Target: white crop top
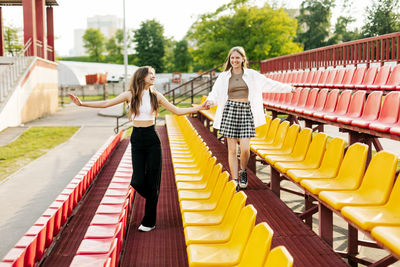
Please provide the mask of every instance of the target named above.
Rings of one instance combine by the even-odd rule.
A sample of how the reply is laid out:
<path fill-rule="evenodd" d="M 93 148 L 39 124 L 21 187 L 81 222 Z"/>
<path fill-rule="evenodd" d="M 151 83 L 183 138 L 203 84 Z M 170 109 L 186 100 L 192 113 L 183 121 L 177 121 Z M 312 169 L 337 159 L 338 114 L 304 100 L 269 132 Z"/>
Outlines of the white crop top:
<path fill-rule="evenodd" d="M 132 120 L 139 121 L 154 121 L 155 119 L 155 112 L 152 110 L 150 98 L 150 89 L 146 90 L 144 90 L 142 98 L 140 107 L 139 108 L 139 113 L 138 115 L 132 114 Z"/>

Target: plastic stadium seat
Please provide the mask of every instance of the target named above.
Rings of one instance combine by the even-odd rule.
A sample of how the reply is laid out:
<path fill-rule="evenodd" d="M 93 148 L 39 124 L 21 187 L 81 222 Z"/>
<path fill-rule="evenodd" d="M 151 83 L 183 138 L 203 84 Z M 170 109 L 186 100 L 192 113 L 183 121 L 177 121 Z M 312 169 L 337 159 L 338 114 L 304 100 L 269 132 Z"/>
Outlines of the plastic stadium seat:
<path fill-rule="evenodd" d="M 380 151 L 372 157 L 370 164 L 369 164 L 365 173 L 361 184 L 359 188 L 355 190 L 345 191 L 323 191 L 319 193 L 319 198 L 335 209 L 340 210 L 345 206 L 357 206 L 380 205 L 386 203 L 393 186 L 398 158 L 396 155 L 385 151 Z"/>
<path fill-rule="evenodd" d="M 335 177 L 337 174 L 344 155 L 345 140 L 338 138 L 333 138 L 328 144 L 319 168 L 317 169 L 308 169 L 304 170 L 296 169 L 291 169 L 287 171 L 287 175 L 296 182 L 300 182 L 303 179 L 307 179 L 311 178 L 316 179 L 326 179 Z"/>
<path fill-rule="evenodd" d="M 319 194 L 319 192 L 323 191 L 333 190 L 331 191 L 340 190 L 354 190 L 358 188 L 361 182 L 365 169 L 368 152 L 368 146 L 364 144 L 360 143 L 355 143 L 348 148 L 345 154 L 342 162 L 339 169 L 337 176 L 330 179 L 321 179 L 315 178 L 311 179 L 309 178 L 300 180 L 300 184 L 309 191 L 314 194 Z"/>
<path fill-rule="evenodd" d="M 371 233 L 372 237 L 376 239 L 379 243 L 383 244 L 384 246 L 388 248 L 399 257 L 400 257 L 400 226 L 384 227 L 386 226 L 380 226 L 372 229 Z"/>
<path fill-rule="evenodd" d="M 303 160 L 297 161 L 284 162 L 279 161 L 275 162 L 273 166 L 276 169 L 285 174 L 289 169 L 315 169 L 319 167 L 326 148 L 327 135 L 324 133 L 318 133 L 313 137 L 306 154 Z"/>
<path fill-rule="evenodd" d="M 365 73 L 366 71 L 366 67 L 357 67 L 351 80 L 350 83 L 345 83 L 341 86 L 346 89 L 351 89 L 355 88 L 355 85 L 357 85 L 361 84 L 364 78 Z"/>
<path fill-rule="evenodd" d="M 2 262 L 7 263 L 11 263 L 12 265 L 10 266 L 15 267 L 21 267 L 25 266 L 25 257 L 26 249 L 22 248 L 12 248 L 12 249 L 8 251 L 8 252 L 4 257 L 2 261 Z"/>
<path fill-rule="evenodd" d="M 13 247 L 23 249 L 25 250 L 25 254 L 24 265 L 22 266 L 32 267 L 35 265 L 36 257 L 37 236 L 24 236 L 16 243 L 17 244 Z"/>
<path fill-rule="evenodd" d="M 254 227 L 257 212 L 252 205 L 248 205 L 242 209 L 234 228 L 232 236 L 228 242 L 220 244 L 192 244 L 187 246 L 187 251 L 189 266 L 226 266 L 238 264 L 250 235 Z"/>
<path fill-rule="evenodd" d="M 369 124 L 377 119 L 381 106 L 383 93 L 379 91 L 375 91 L 371 93 L 370 93 L 366 101 L 364 109 L 362 114 L 359 118 L 351 120 L 342 120 L 340 121 L 348 124 L 350 123 L 355 126 L 367 128 Z"/>
<path fill-rule="evenodd" d="M 268 132 L 268 130 L 272 120 L 272 116 L 265 116 L 266 120 L 266 123 L 256 128 L 255 127 L 256 134 L 257 135 L 250 140 L 256 141 L 263 140 L 265 139 Z"/>
<path fill-rule="evenodd" d="M 293 258 L 284 246 L 279 246 L 271 250 L 264 265 L 264 267 L 289 267 L 293 266 Z"/>
<path fill-rule="evenodd" d="M 335 110 L 335 113 L 333 114 L 328 115 L 324 115 L 324 119 L 326 119 L 331 121 L 335 121 L 339 118 L 337 117 L 347 116 L 351 116 L 349 115 L 355 116 L 358 114 L 359 117 L 361 113 L 364 105 L 366 93 L 366 91 L 362 90 L 360 90 L 355 92 L 352 96 L 349 104 L 347 108 L 344 109 L 346 109 L 346 113 L 341 113 L 345 110 Z"/>
<path fill-rule="evenodd" d="M 176 184 L 178 191 L 183 190 L 198 190 L 206 192 L 209 192 L 211 196 L 212 189 L 216 183 L 219 176 L 220 176 L 222 168 L 222 166 L 219 162 L 219 164 L 215 165 L 211 174 L 207 180 L 205 181 L 195 181 L 181 182 L 177 182 Z"/>
<path fill-rule="evenodd" d="M 347 218 L 363 229 L 369 231 L 376 226 L 383 226 L 400 225 L 400 207 L 398 204 L 400 200 L 400 179 L 397 178 L 390 195 L 387 203 L 383 205 L 376 206 L 354 207 L 344 207 L 341 212 L 342 212 L 343 216 Z"/>
<path fill-rule="evenodd" d="M 379 86 L 379 89 L 388 90 L 396 90 L 400 89 L 399 87 L 400 83 L 400 64 L 397 64 L 393 69 L 385 85 L 383 85 Z"/>
<path fill-rule="evenodd" d="M 297 88 L 293 94 L 292 98 L 290 103 L 286 105 L 281 105 L 280 108 L 286 110 L 287 110 L 291 107 L 295 107 L 297 104 L 299 100 L 301 92 L 305 89 Z"/>
<path fill-rule="evenodd" d="M 176 182 L 193 181 L 204 181 L 209 178 L 216 164 L 216 157 L 211 157 L 206 161 L 207 163 L 208 164 L 204 165 L 204 171 L 201 173 L 196 175 L 190 174 L 180 174 L 182 175 L 175 174 L 175 178 Z"/>
<path fill-rule="evenodd" d="M 392 126 L 393 127 L 394 127 L 396 122 L 397 122 L 399 116 L 400 104 L 400 92 L 391 92 L 385 97 L 378 119 L 374 122 L 370 123 L 368 127 L 371 129 L 383 132 L 388 132 Z"/>
<path fill-rule="evenodd" d="M 306 75 L 305 80 L 300 82 L 301 83 L 299 83 L 294 86 L 301 87 L 305 87 L 306 84 L 310 84 L 315 74 L 315 71 L 306 71 L 307 74 Z"/>
<path fill-rule="evenodd" d="M 339 94 L 340 91 L 337 89 L 332 89 L 328 94 L 323 108 L 321 109 L 323 110 L 315 110 L 312 114 L 312 116 L 320 118 L 323 118 L 324 114 L 326 114 L 333 113 L 334 111 L 338 100 Z M 349 94 L 351 94 L 351 91 L 349 91 Z M 324 90 L 323 88 L 321 91 Z"/>
<path fill-rule="evenodd" d="M 339 70 L 337 69 L 330 69 L 329 71 L 328 69 L 328 74 L 325 81 L 323 82 L 320 81 L 320 84 L 319 82 L 318 87 L 322 88 L 326 85 L 332 84 Z"/>
<path fill-rule="evenodd" d="M 381 67 L 373 83 L 373 84 L 365 86 L 367 87 L 367 89 L 373 90 L 380 89 L 380 86 L 385 85 L 388 79 L 390 72 L 390 66 L 388 65 L 386 65 Z"/>
<path fill-rule="evenodd" d="M 258 266 L 262 266 L 266 258 L 270 251 L 270 248 L 273 235 L 273 231 L 267 223 L 263 222 L 256 225 L 253 230 L 247 243 L 240 262 L 236 267 Z"/>
<path fill-rule="evenodd" d="M 278 105 L 275 105 L 276 108 L 283 109 L 287 106 L 290 105 L 291 101 L 293 97 L 294 93 L 285 93 L 285 98 L 283 102 Z"/>
<path fill-rule="evenodd" d="M 282 145 L 281 148 L 277 149 L 265 149 L 267 148 L 257 150 L 256 153 L 262 157 L 265 157 L 265 155 L 280 154 L 290 154 L 292 151 L 296 142 L 300 127 L 300 126 L 296 124 L 292 124 L 289 128 L 286 135 Z"/>
<path fill-rule="evenodd" d="M 362 116 L 362 112 L 373 113 L 378 114 L 380 108 L 381 100 L 382 95 L 374 92 L 369 95 L 366 101 L 365 102 L 365 98 L 366 92 L 362 90 L 361 91 L 357 91 L 357 93 L 360 92 L 364 92 L 364 97 L 359 97 L 357 102 L 353 101 L 350 102 L 349 108 L 346 114 L 337 118 L 337 122 L 341 123 L 350 124 L 353 120 L 358 119 Z M 355 98 L 355 94 L 354 93 L 353 98 Z M 364 106 L 365 103 L 365 108 Z"/>
<path fill-rule="evenodd" d="M 307 109 L 303 110 L 302 112 L 303 114 L 311 116 L 314 112 L 318 112 L 322 110 L 324 108 L 328 93 L 328 89 L 321 89 L 318 93 L 315 103 L 313 107 L 309 108 L 306 106 Z"/>
<path fill-rule="evenodd" d="M 338 85 L 337 83 L 332 86 L 335 88 L 344 88 L 346 84 L 351 84 L 351 82 L 356 71 L 356 68 L 347 68 L 349 69 L 345 69 L 345 73 L 343 78 L 341 82 Z"/>
<path fill-rule="evenodd" d="M 184 228 L 184 232 L 186 243 L 186 245 L 195 244 L 206 244 L 223 243 L 227 242 L 231 238 L 235 224 L 239 216 L 241 211 L 245 205 L 246 200 L 246 196 L 243 192 L 235 193 L 233 197 L 226 213 L 220 224 L 214 225 L 191 226 L 187 226 Z"/>
<path fill-rule="evenodd" d="M 108 253 L 103 253 L 87 255 L 76 255 L 73 259 L 70 265 L 72 267 L 93 266 L 104 266 L 111 256 L 111 262 L 112 260 L 111 266 L 117 266 L 116 262 L 117 253 L 116 253 L 118 241 L 119 240 L 115 239 L 112 244 L 110 249 Z"/>
<path fill-rule="evenodd" d="M 303 160 L 307 152 L 309 145 L 311 141 L 312 130 L 308 128 L 304 128 L 298 135 L 296 142 L 291 153 L 286 155 L 273 155 L 266 153 L 266 154 L 263 158 L 271 165 L 272 163 L 272 165 L 279 161 L 282 162 L 288 162 L 299 161 Z"/>
<path fill-rule="evenodd" d="M 312 87 L 313 85 L 318 83 L 319 79 L 320 79 L 322 74 L 325 71 L 323 70 L 317 70 L 314 75 L 312 79 L 309 83 L 304 84 L 303 87 Z"/>
<path fill-rule="evenodd" d="M 337 84 L 338 85 L 341 84 L 345 75 L 346 71 L 346 69 L 344 68 L 340 69 L 338 69 L 336 74 L 332 82 L 333 83 L 325 84 L 324 87 L 327 88 L 335 88 Z"/>
<path fill-rule="evenodd" d="M 311 89 L 308 95 L 307 99 L 304 104 L 304 105 L 298 107 L 293 110 L 297 113 L 303 113 L 304 110 L 313 108 L 315 104 L 316 100 L 319 90 L 318 88 L 314 88 L 312 89 Z"/>
<path fill-rule="evenodd" d="M 283 121 L 279 126 L 277 130 L 272 143 L 268 144 L 265 142 L 260 142 L 262 141 L 255 143 L 256 142 L 251 142 L 251 150 L 256 151 L 260 149 L 272 148 L 273 149 L 279 149 L 282 145 L 288 129 L 289 127 L 289 122 L 287 121 Z"/>
<path fill-rule="evenodd" d="M 266 136 L 265 139 L 261 140 L 250 140 L 250 144 L 254 145 L 256 144 L 263 145 L 267 145 L 272 144 L 276 135 L 278 129 L 281 123 L 280 119 L 279 118 L 275 118 L 271 123 Z"/>
<path fill-rule="evenodd" d="M 40 226 L 36 226 L 34 225 L 29 228 L 25 235 L 28 236 L 36 236 L 36 257 L 35 261 L 39 261 L 42 257 L 44 253 L 46 246 L 46 226 L 44 225 Z"/>
<path fill-rule="evenodd" d="M 300 95 L 297 104 L 294 106 L 290 106 L 286 109 L 290 111 L 295 111 L 296 108 L 300 108 L 304 107 L 305 104 L 307 100 L 310 89 L 308 88 L 304 88 L 300 93 Z"/>
<path fill-rule="evenodd" d="M 366 89 L 367 87 L 367 85 L 371 85 L 374 82 L 378 68 L 374 66 L 373 67 L 369 67 L 366 71 L 362 81 L 360 84 L 357 84 L 350 88 L 361 89 Z M 347 88 L 346 86 L 345 88 Z"/>

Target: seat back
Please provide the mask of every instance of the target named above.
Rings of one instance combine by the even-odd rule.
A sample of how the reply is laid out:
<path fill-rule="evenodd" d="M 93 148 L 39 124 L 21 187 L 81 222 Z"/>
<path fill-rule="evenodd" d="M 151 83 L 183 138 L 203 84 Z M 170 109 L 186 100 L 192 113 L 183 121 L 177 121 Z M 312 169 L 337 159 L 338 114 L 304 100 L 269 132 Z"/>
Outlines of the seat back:
<path fill-rule="evenodd" d="M 256 218 L 257 212 L 253 205 L 249 204 L 244 207 L 240 212 L 239 216 L 235 225 L 232 232 L 233 232 L 232 236 L 229 242 L 230 243 L 235 244 L 241 246 L 241 251 L 239 259 L 242 255 L 246 244 L 254 227 Z"/>
<path fill-rule="evenodd" d="M 303 72 L 302 71 L 299 71 L 295 72 L 292 82 L 293 83 L 299 83 L 300 78 Z"/>
<path fill-rule="evenodd" d="M 258 266 L 262 266 L 265 261 L 266 257 L 269 253 L 272 239 L 273 235 L 273 231 L 267 223 L 263 222 L 256 225 L 253 230 L 247 243 L 241 259 L 239 265 L 236 267 Z"/>
<path fill-rule="evenodd" d="M 350 84 L 353 78 L 354 74 L 356 70 L 356 68 L 348 68 L 350 69 L 346 69 L 346 71 L 342 80 L 341 84 Z"/>
<path fill-rule="evenodd" d="M 311 164 L 317 167 L 319 167 L 326 148 L 327 136 L 325 133 L 318 133 L 313 137 L 309 147 L 307 151 L 304 162 L 307 164 Z"/>
<path fill-rule="evenodd" d="M 272 143 L 275 136 L 278 128 L 280 124 L 280 120 L 279 118 L 275 118 L 271 123 L 266 136 L 265 141 L 268 143 Z"/>
<path fill-rule="evenodd" d="M 388 206 L 395 207 L 398 211 L 400 208 L 399 204 L 400 202 L 400 174 L 399 174 L 392 189 L 389 199 L 387 203 Z"/>
<path fill-rule="evenodd" d="M 373 85 L 385 85 L 388 79 L 390 73 L 390 69 L 391 69 L 389 65 L 384 65 L 386 66 L 382 66 L 377 74 L 375 79 L 373 83 Z"/>
<path fill-rule="evenodd" d="M 387 200 L 392 189 L 395 177 L 396 170 L 398 157 L 394 154 L 386 151 L 380 151 L 373 156 L 368 166 L 363 179 L 360 187 L 358 191 L 362 194 L 368 196 L 368 199 L 372 201 L 376 204 L 384 204 Z"/>
<path fill-rule="evenodd" d="M 317 84 L 323 72 L 323 70 L 317 70 L 313 77 L 313 78 L 310 83 L 313 84 Z"/>
<path fill-rule="evenodd" d="M 360 116 L 364 106 L 365 101 L 366 91 L 362 90 L 357 90 L 353 95 L 350 102 L 346 115 L 353 117 L 358 117 Z"/>
<path fill-rule="evenodd" d="M 350 187 L 354 188 L 358 188 L 364 173 L 365 169 L 368 151 L 368 146 L 365 144 L 359 143 L 355 143 L 349 146 L 345 154 L 342 162 L 340 166 L 338 174 L 336 178 L 338 181 L 347 183 Z"/>
<path fill-rule="evenodd" d="M 223 212 L 225 215 L 226 213 L 225 212 L 229 206 L 232 201 L 230 200 L 232 200 L 236 190 L 236 183 L 232 180 L 226 184 L 224 188 L 221 196 L 217 204 L 216 210 Z"/>
<path fill-rule="evenodd" d="M 290 104 L 294 93 L 286 93 L 285 95 L 285 99 L 283 103 L 286 104 Z"/>
<path fill-rule="evenodd" d="M 303 128 L 298 135 L 296 142 L 291 153 L 291 156 L 296 157 L 300 157 L 304 158 L 306 154 L 311 141 L 312 131 L 310 128 Z"/>
<path fill-rule="evenodd" d="M 363 85 L 369 85 L 373 83 L 375 79 L 377 71 L 378 70 L 377 67 L 369 67 L 366 71 L 366 72 L 363 79 L 361 83 Z"/>
<path fill-rule="evenodd" d="M 256 133 L 256 137 L 261 138 L 265 138 L 268 132 L 269 127 L 271 123 L 272 117 L 272 116 L 267 115 L 265 116 L 266 120 L 266 123 L 256 128 L 255 129 Z"/>
<path fill-rule="evenodd" d="M 293 149 L 297 139 L 300 127 L 298 124 L 294 124 L 290 126 L 288 130 L 282 146 L 282 151 L 287 151 L 289 154 Z"/>
<path fill-rule="evenodd" d="M 280 146 L 282 145 L 284 140 L 290 123 L 286 120 L 281 123 L 280 124 L 277 131 L 272 144 L 274 146 Z"/>
<path fill-rule="evenodd" d="M 366 70 L 366 67 L 360 67 L 356 68 L 355 72 L 351 81 L 350 84 L 361 84 L 362 80 L 363 81 Z"/>
<path fill-rule="evenodd" d="M 225 171 L 221 173 L 217 179 L 217 181 L 214 188 L 213 189 L 211 198 L 215 200 L 219 200 L 219 199 L 222 195 L 223 190 L 227 183 L 229 178 L 229 173 Z"/>
<path fill-rule="evenodd" d="M 334 86 L 336 84 L 342 84 L 343 78 L 345 76 L 346 70 L 345 68 L 341 69 L 338 70 L 334 79 L 333 82 Z"/>
<path fill-rule="evenodd" d="M 293 258 L 286 248 L 282 246 L 278 246 L 271 250 L 267 257 L 264 267 L 292 267 L 293 265 Z"/>
<path fill-rule="evenodd" d="M 382 123 L 386 123 L 391 124 L 397 122 L 399 114 L 400 106 L 400 92 L 391 92 L 385 96 L 379 116 L 377 121 Z"/>
<path fill-rule="evenodd" d="M 327 96 L 324 107 L 323 107 L 322 111 L 327 112 L 332 112 L 334 111 L 338 100 L 339 94 L 339 89 L 334 89 L 330 91 Z"/>
<path fill-rule="evenodd" d="M 323 70 L 317 83 L 318 85 L 325 84 L 328 76 L 331 70 L 330 70 L 324 69 L 326 70 Z"/>
<path fill-rule="evenodd" d="M 325 152 L 319 169 L 322 171 L 331 173 L 333 177 L 337 175 L 338 171 L 343 159 L 344 154 L 345 142 L 342 138 L 334 137 L 328 144 Z"/>
<path fill-rule="evenodd" d="M 293 94 L 293 96 L 290 103 L 290 106 L 296 106 L 299 100 L 300 95 L 301 91 L 305 90 L 304 89 L 300 89 L 300 88 L 296 90 Z"/>
<path fill-rule="evenodd" d="M 247 197 L 247 196 L 244 192 L 240 191 L 236 193 L 233 193 L 233 196 L 230 202 L 226 213 L 221 224 L 225 225 L 234 224 L 235 224 L 239 216 L 241 211 L 245 205 Z M 232 183 L 235 185 L 234 181 L 232 180 L 228 183 Z"/>
<path fill-rule="evenodd" d="M 386 85 L 400 85 L 400 64 L 397 64 L 393 69 L 387 81 Z"/>
<path fill-rule="evenodd" d="M 209 178 L 209 179 L 206 180 L 207 183 L 205 189 L 206 191 L 210 191 L 210 193 L 215 186 L 217 182 L 219 176 L 220 176 L 222 169 L 222 165 L 223 164 L 219 163 L 218 164 L 214 166 L 213 170 Z"/>
<path fill-rule="evenodd" d="M 331 69 L 329 72 L 329 73 L 326 79 L 325 84 L 331 84 L 333 83 L 335 78 L 338 71 L 337 69 Z"/>
<path fill-rule="evenodd" d="M 323 108 L 325 104 L 327 97 L 328 93 L 328 89 L 321 89 L 318 93 L 313 109 L 313 110 L 317 111 L 321 111 Z"/>
<path fill-rule="evenodd" d="M 307 75 L 308 75 L 309 71 L 301 71 L 301 75 L 300 73 L 299 78 L 297 82 L 298 83 L 304 83 L 305 80 Z"/>
<path fill-rule="evenodd" d="M 364 120 L 368 120 L 371 121 L 375 120 L 378 116 L 380 109 L 382 101 L 382 97 L 383 93 L 380 91 L 372 91 L 367 98 L 363 112 L 360 118 Z"/>
<path fill-rule="evenodd" d="M 299 107 L 304 107 L 305 104 L 307 100 L 308 95 L 310 91 L 310 89 L 306 88 L 305 88 L 301 91 L 298 102 L 296 106 Z"/>
<path fill-rule="evenodd" d="M 307 100 L 305 104 L 305 108 L 308 109 L 310 109 L 314 107 L 319 90 L 318 88 L 312 88 L 307 98 Z"/>
<path fill-rule="evenodd" d="M 312 80 L 315 74 L 315 71 L 308 71 L 308 74 L 304 82 L 304 83 L 309 84 Z"/>
<path fill-rule="evenodd" d="M 344 115 L 346 112 L 349 106 L 349 104 L 351 97 L 351 90 L 345 90 L 340 94 L 337 105 L 334 112 L 338 115 Z"/>

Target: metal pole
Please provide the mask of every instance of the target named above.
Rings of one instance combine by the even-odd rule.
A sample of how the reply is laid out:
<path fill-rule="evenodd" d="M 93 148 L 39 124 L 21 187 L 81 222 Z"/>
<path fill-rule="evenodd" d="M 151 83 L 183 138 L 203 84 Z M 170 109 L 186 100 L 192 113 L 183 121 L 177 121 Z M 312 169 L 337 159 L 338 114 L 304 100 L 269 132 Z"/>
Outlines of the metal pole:
<path fill-rule="evenodd" d="M 126 28 L 126 23 L 125 0 L 123 0 L 123 34 L 124 52 L 124 84 L 123 82 L 124 89 L 123 87 L 124 91 L 125 91 L 127 87 L 127 67 L 128 63 L 127 48 Z"/>

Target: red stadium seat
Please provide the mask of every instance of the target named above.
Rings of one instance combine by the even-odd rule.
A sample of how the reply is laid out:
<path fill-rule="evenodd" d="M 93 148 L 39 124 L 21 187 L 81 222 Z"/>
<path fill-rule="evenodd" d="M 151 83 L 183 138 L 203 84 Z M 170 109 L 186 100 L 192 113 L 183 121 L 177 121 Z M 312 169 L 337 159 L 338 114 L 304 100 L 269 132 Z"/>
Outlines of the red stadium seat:
<path fill-rule="evenodd" d="M 350 123 L 352 119 L 360 117 L 363 110 L 364 104 L 365 103 L 366 91 L 362 90 L 358 91 L 356 91 L 353 95 L 349 105 L 349 107 L 345 115 L 336 117 L 336 121 L 337 121 L 341 123 Z"/>
<path fill-rule="evenodd" d="M 377 121 L 376 121 L 369 124 L 369 128 L 375 130 L 385 132 L 389 132 L 390 128 L 394 127 L 396 122 L 398 121 L 400 104 L 400 92 L 392 92 L 385 96 L 385 98 L 378 118 Z"/>
<path fill-rule="evenodd" d="M 390 66 L 388 65 L 386 65 L 381 67 L 372 85 L 367 85 L 367 89 L 376 90 L 376 89 L 380 89 L 381 86 L 386 84 L 387 81 L 390 73 Z"/>
<path fill-rule="evenodd" d="M 308 95 L 307 99 L 304 105 L 304 106 L 296 108 L 295 109 L 294 111 L 297 113 L 304 113 L 302 112 L 306 109 L 310 109 L 314 107 L 318 93 L 319 89 L 318 88 L 314 88 L 312 89 L 311 89 L 309 94 Z"/>
<path fill-rule="evenodd" d="M 312 114 L 314 117 L 323 118 L 324 115 L 327 114 L 334 112 L 336 106 L 340 91 L 338 89 L 334 89 L 330 91 L 326 99 L 325 104 L 322 110 L 313 112 Z M 349 94 L 351 94 L 351 92 L 349 89 Z M 345 92 L 344 90 L 343 94 Z"/>
<path fill-rule="evenodd" d="M 343 83 L 343 88 L 347 89 L 351 89 L 356 87 L 354 86 L 357 85 L 361 84 L 364 78 L 365 73 L 366 71 L 366 67 L 357 67 L 355 70 L 354 74 L 350 82 L 351 83 Z M 339 88 L 341 88 L 340 85 Z"/>
<path fill-rule="evenodd" d="M 330 88 L 334 88 L 338 85 L 342 83 L 344 76 L 346 72 L 346 69 L 344 68 L 337 70 L 337 72 L 334 78 L 332 83 L 328 84 L 324 84 L 326 85 L 323 87 Z"/>
<path fill-rule="evenodd" d="M 349 90 L 345 90 L 340 94 L 338 102 L 334 112 L 324 114 L 323 118 L 325 119 L 334 121 L 337 117 L 345 115 L 348 109 L 352 94 L 351 96 L 351 93 L 353 93 Z"/>
<path fill-rule="evenodd" d="M 380 89 L 389 90 L 398 90 L 400 89 L 399 84 L 400 86 L 400 63 L 393 68 L 393 69 L 385 85 L 381 85 L 380 88 Z"/>
<path fill-rule="evenodd" d="M 360 118 L 355 119 L 346 121 L 341 121 L 356 126 L 367 128 L 369 124 L 377 119 L 378 117 L 381 106 L 383 93 L 379 91 L 373 91 L 368 97 L 365 104 L 365 107 L 362 114 Z"/>
<path fill-rule="evenodd" d="M 368 85 L 374 84 L 373 83 L 375 79 L 378 68 L 376 67 L 371 67 L 367 69 L 363 79 L 361 83 L 359 84 L 353 85 L 355 86 L 350 88 L 362 89 L 366 89 L 367 88 L 367 84 Z M 347 88 L 346 86 L 345 88 Z"/>
<path fill-rule="evenodd" d="M 356 71 L 356 68 L 349 68 L 347 69 L 346 70 L 344 76 L 341 82 L 342 83 L 336 84 L 335 83 L 334 88 L 345 88 L 343 87 L 347 84 L 351 84 L 351 82 Z"/>
<path fill-rule="evenodd" d="M 287 106 L 287 110 L 291 111 L 295 111 L 295 109 L 300 107 L 304 107 L 305 104 L 309 94 L 310 90 L 309 88 L 303 88 L 300 93 L 298 100 L 298 101 L 293 107 L 292 105 L 288 107 Z"/>
<path fill-rule="evenodd" d="M 315 104 L 312 108 L 303 110 L 303 114 L 312 116 L 311 115 L 315 112 L 320 111 L 324 108 L 328 93 L 328 89 L 321 89 L 318 93 L 315 103 Z"/>

